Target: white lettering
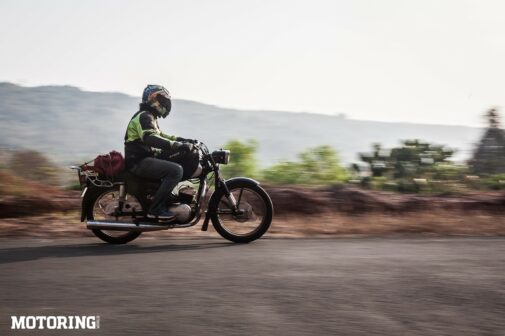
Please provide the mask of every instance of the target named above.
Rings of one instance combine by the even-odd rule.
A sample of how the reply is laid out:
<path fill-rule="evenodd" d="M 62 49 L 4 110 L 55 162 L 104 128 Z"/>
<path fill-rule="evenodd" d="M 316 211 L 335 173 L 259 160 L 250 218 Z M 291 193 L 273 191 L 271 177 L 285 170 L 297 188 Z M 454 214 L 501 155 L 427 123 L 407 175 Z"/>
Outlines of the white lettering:
<path fill-rule="evenodd" d="M 26 329 L 35 329 L 36 325 L 36 318 L 33 316 L 28 316 L 26 317 L 26 321 L 25 323 Z"/>
<path fill-rule="evenodd" d="M 85 327 L 86 319 L 85 321 L 85 316 L 75 316 L 75 317 L 76 322 L 75 329 L 84 329 Z"/>
<path fill-rule="evenodd" d="M 25 329 L 25 322 L 26 316 L 11 316 L 11 329 Z"/>
<path fill-rule="evenodd" d="M 48 316 L 47 319 L 46 324 L 48 329 L 56 329 L 57 321 L 56 317 L 54 316 Z"/>
<path fill-rule="evenodd" d="M 59 329 L 100 329 L 100 316 L 64 316 L 60 315 L 58 316 L 11 316 L 11 329 L 52 329 L 50 330 Z"/>
<path fill-rule="evenodd" d="M 67 317 L 65 316 L 57 316 L 57 329 L 67 329 Z"/>
<path fill-rule="evenodd" d="M 94 329 L 96 328 L 95 317 L 96 316 L 90 316 L 86 318 L 86 327 L 89 329 Z"/>
<path fill-rule="evenodd" d="M 44 321 L 46 320 L 46 316 L 35 316 L 35 318 L 38 322 L 38 329 L 44 329 Z"/>

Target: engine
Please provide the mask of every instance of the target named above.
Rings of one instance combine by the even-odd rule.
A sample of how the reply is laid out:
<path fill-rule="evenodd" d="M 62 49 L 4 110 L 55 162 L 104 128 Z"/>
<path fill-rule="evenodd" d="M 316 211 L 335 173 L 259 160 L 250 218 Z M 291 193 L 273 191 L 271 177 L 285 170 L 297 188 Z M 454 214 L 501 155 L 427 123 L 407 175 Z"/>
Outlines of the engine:
<path fill-rule="evenodd" d="M 191 208 L 189 205 L 185 204 L 174 204 L 169 206 L 169 210 L 175 214 L 176 218 L 177 221 L 182 223 L 186 222 L 190 219 L 191 215 Z"/>

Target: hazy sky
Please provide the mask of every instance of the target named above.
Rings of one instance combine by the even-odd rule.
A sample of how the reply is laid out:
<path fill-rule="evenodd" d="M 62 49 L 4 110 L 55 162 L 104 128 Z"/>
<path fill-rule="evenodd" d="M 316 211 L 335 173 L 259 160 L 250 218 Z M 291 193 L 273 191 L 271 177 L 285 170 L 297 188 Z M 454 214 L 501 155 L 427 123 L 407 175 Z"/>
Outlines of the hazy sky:
<path fill-rule="evenodd" d="M 343 113 L 352 118 L 376 120 L 482 125 L 482 112 L 492 106 L 505 106 L 505 1 L 421 0 L 417 1 L 399 0 L 300 1 L 288 0 L 255 1 L 223 0 L 199 1 L 19 0 L 0 0 L 0 81 L 9 81 L 25 85 L 68 84 L 95 91 L 119 91 L 138 96 L 147 82 L 165 84 L 175 98 L 185 98 L 226 107 L 249 109 L 270 109 L 334 114 Z"/>

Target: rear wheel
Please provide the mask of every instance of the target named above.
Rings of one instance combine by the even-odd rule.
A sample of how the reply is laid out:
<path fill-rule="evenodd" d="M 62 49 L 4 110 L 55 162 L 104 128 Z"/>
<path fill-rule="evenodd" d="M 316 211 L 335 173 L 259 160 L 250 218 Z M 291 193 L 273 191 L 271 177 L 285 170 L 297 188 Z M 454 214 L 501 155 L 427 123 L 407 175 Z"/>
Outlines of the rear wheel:
<path fill-rule="evenodd" d="M 101 220 L 111 222 L 132 222 L 134 218 L 128 217 L 118 217 L 114 216 L 114 212 L 119 203 L 119 188 L 115 187 L 111 188 L 97 190 L 94 200 L 88 209 L 87 216 L 88 220 Z M 141 235 L 141 232 L 137 231 L 123 231 L 107 230 L 93 229 L 92 232 L 99 238 L 107 243 L 116 244 L 125 244 L 135 239 Z M 127 194 L 123 208 L 126 211 L 140 213 L 142 212 L 142 206 L 135 196 Z"/>
<path fill-rule="evenodd" d="M 237 202 L 239 213 L 233 213 L 227 199 L 222 190 L 217 190 L 213 196 L 208 208 L 211 213 L 211 219 L 214 227 L 221 236 L 231 241 L 238 243 L 248 243 L 261 237 L 269 229 L 273 215 L 273 207 L 272 202 L 266 191 L 253 181 L 245 180 L 227 181 L 227 186 Z"/>

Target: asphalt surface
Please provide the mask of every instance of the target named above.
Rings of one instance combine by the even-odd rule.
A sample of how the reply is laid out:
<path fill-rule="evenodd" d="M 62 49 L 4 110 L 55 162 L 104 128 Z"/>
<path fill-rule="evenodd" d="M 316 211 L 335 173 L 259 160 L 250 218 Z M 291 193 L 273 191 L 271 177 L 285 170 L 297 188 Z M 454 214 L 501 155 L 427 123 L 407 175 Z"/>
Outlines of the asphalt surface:
<path fill-rule="evenodd" d="M 68 240 L 0 240 L 0 335 L 50 335 L 54 334 L 91 335 L 403 335 L 505 335 L 505 238 L 373 238 L 309 239 L 263 239 L 248 245 L 235 245 L 220 239 L 140 239 L 126 246 L 114 246 L 103 244 L 92 238 Z M 100 315 L 100 329 L 80 331 L 10 331 L 10 315 Z"/>

